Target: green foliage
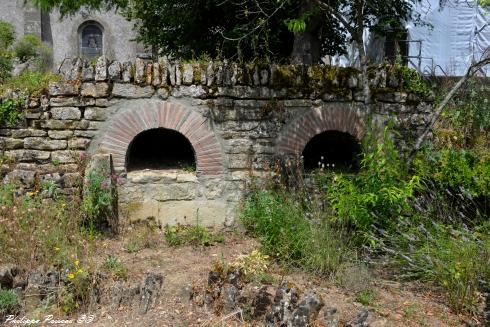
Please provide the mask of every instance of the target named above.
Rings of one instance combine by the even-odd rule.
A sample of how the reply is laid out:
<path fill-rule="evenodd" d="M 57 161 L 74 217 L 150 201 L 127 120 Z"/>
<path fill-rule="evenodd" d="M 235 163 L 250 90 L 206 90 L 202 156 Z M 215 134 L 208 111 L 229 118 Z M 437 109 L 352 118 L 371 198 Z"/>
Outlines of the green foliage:
<path fill-rule="evenodd" d="M 304 32 L 311 36 L 318 55 L 330 55 L 343 53 L 351 38 L 366 28 L 382 34 L 411 17 L 413 6 L 418 0 L 403 1 L 395 0 L 381 2 L 373 0 L 368 0 L 366 5 L 362 4 L 363 12 L 358 15 L 356 10 L 357 6 L 346 0 L 334 1 L 305 2 L 301 0 L 246 0 L 242 1 L 228 0 L 137 0 L 133 1 L 123 0 L 33 0 L 45 9 L 58 8 L 62 14 L 72 14 L 83 6 L 93 9 L 116 7 L 122 8 L 126 16 L 136 22 L 139 40 L 161 53 L 189 59 L 206 53 L 214 57 L 250 60 L 278 60 L 290 57 L 295 33 Z M 341 13 L 342 20 L 325 8 L 325 4 L 329 6 L 334 13 Z M 348 28 L 343 25 L 344 19 L 349 24 Z M 349 36 L 348 29 L 356 31 Z"/>
<path fill-rule="evenodd" d="M 449 189 L 455 191 L 461 190 L 469 196 L 474 197 L 483 196 L 490 197 L 490 161 L 486 158 L 480 157 L 474 150 L 468 149 L 442 149 L 435 152 L 433 148 L 427 147 L 424 151 L 414 162 L 414 168 L 417 173 L 424 176 L 427 179 L 435 183 L 440 190 Z"/>
<path fill-rule="evenodd" d="M 82 204 L 82 210 L 86 217 L 86 221 L 89 233 L 94 236 L 104 227 L 105 222 L 110 221 L 111 211 L 110 209 L 114 200 L 114 182 L 110 174 L 102 169 L 96 169 L 90 171 L 85 178 L 85 185 Z"/>
<path fill-rule="evenodd" d="M 1 318 L 9 314 L 13 314 L 15 311 L 19 309 L 19 301 L 18 297 L 13 291 L 0 289 L 0 318 Z"/>
<path fill-rule="evenodd" d="M 13 25 L 7 22 L 3 21 L 0 20 L 0 48 L 5 49 L 9 48 L 13 43 L 15 39 L 15 31 Z"/>
<path fill-rule="evenodd" d="M 397 60 L 390 70 L 401 79 L 402 83 L 401 87 L 403 90 L 417 94 L 425 98 L 430 96 L 432 93 L 431 89 L 428 83 L 424 82 L 418 72 L 414 69 L 408 67 Z"/>
<path fill-rule="evenodd" d="M 223 235 L 214 233 L 210 231 L 206 228 L 198 224 L 191 226 L 177 225 L 171 226 L 167 225 L 165 228 L 164 237 L 167 243 L 171 246 L 180 246 L 189 244 L 196 246 L 209 246 L 213 245 L 217 243 L 223 243 L 224 239 Z"/>
<path fill-rule="evenodd" d="M 392 218 L 404 214 L 410 209 L 408 201 L 417 189 L 421 187 L 421 181 L 419 176 L 415 175 L 409 179 L 406 176 L 388 126 L 384 129 L 381 140 L 376 139 L 374 133 L 369 134 L 365 141 L 364 157 L 361 161 L 361 170 L 357 175 L 333 174 L 327 187 L 326 198 L 330 207 L 335 211 L 338 220 L 352 224 L 359 230 L 369 230 L 373 224 L 386 227 L 391 224 Z"/>
<path fill-rule="evenodd" d="M 10 50 L 10 48 L 13 43 L 15 39 L 14 27 L 9 23 L 0 20 L 0 83 L 4 83 L 6 79 L 10 77 L 10 74 L 13 67 L 12 64 L 13 54 Z"/>
<path fill-rule="evenodd" d="M 375 298 L 375 294 L 370 290 L 364 290 L 356 294 L 356 301 L 362 304 L 363 305 L 368 306 L 366 305 L 371 305 Z"/>
<path fill-rule="evenodd" d="M 5 94 L 7 90 L 19 90 L 28 95 L 36 97 L 47 91 L 49 86 L 49 83 L 53 81 L 59 81 L 60 77 L 57 75 L 50 72 L 46 73 L 40 72 L 38 71 L 26 70 L 19 75 L 15 77 L 8 79 L 4 84 L 0 85 L 0 94 Z"/>
<path fill-rule="evenodd" d="M 127 279 L 128 274 L 128 270 L 124 265 L 116 256 L 112 255 L 108 255 L 105 261 L 105 267 L 108 271 L 112 273 L 114 278 L 119 279 Z"/>
<path fill-rule="evenodd" d="M 31 34 L 27 34 L 18 40 L 14 46 L 14 51 L 17 58 L 24 62 L 32 58 L 35 58 L 38 54 L 37 49 L 42 46 L 42 41 L 35 35 Z"/>
<path fill-rule="evenodd" d="M 18 99 L 9 98 L 11 99 L 6 99 L 0 102 L 0 125 L 7 126 L 11 126 L 15 124 L 20 121 L 23 116 L 22 111 L 23 99 L 17 98 Z"/>
<path fill-rule="evenodd" d="M 252 234 L 260 239 L 264 251 L 285 266 L 296 267 L 301 267 L 306 270 L 320 274 L 328 274 L 334 272 L 342 261 L 346 260 L 348 243 L 342 232 L 333 228 L 328 220 L 324 219 L 314 225 L 306 218 L 303 206 L 294 197 L 290 197 L 287 192 L 268 190 L 254 190 L 248 197 L 242 212 L 241 220 L 245 226 Z"/>

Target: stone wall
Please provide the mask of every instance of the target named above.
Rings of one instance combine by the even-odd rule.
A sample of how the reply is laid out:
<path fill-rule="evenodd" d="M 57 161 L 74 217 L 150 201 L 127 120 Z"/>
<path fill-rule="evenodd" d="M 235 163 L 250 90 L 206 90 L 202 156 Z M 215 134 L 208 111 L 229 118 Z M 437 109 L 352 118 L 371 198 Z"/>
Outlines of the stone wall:
<path fill-rule="evenodd" d="M 2 164 L 4 181 L 19 180 L 26 190 L 44 182 L 56 183 L 63 194 L 73 194 L 81 180 L 80 161 L 86 154 L 111 156 L 115 172 L 119 174 L 124 183 L 118 187 L 121 220 L 155 217 L 163 224 L 181 222 L 192 223 L 197 220 L 206 225 L 233 225 L 237 207 L 252 172 L 260 175 L 277 157 L 290 156 L 299 157 L 308 141 L 314 136 L 328 130 L 343 131 L 361 140 L 366 130 L 367 114 L 363 101 L 359 71 L 351 69 L 312 66 L 241 65 L 223 62 L 199 63 L 182 63 L 165 61 L 149 62 L 138 59 L 134 62 L 109 62 L 102 56 L 94 67 L 79 60 L 67 61 L 61 70 L 64 81 L 50 85 L 48 93 L 38 99 L 27 99 L 26 120 L 18 126 L 0 129 L 0 147 L 2 155 L 12 158 L 13 162 Z M 126 172 L 127 152 L 133 139 L 140 133 L 153 128 L 164 128 L 178 131 L 190 141 L 196 156 L 196 173 L 177 170 L 147 170 Z M 432 104 L 420 97 L 403 91 L 403 81 L 382 67 L 372 73 L 370 81 L 373 97 L 371 107 L 373 120 L 381 125 L 390 118 L 394 119 L 401 134 L 406 138 L 416 134 L 424 125 Z"/>

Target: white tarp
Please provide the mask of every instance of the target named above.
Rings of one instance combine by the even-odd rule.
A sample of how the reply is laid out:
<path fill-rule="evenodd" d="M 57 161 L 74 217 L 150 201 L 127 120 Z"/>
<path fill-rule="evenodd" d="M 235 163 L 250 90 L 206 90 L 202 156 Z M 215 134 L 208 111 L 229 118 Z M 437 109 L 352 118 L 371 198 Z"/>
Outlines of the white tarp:
<path fill-rule="evenodd" d="M 490 11 L 478 6 L 474 0 L 448 0 L 444 1 L 434 0 L 424 0 L 416 6 L 416 12 L 421 15 L 421 21 L 429 25 L 422 24 L 418 26 L 411 22 L 407 24 L 410 41 L 422 41 L 409 43 L 409 56 L 418 56 L 420 51 L 421 58 L 410 58 L 410 65 L 414 68 L 420 68 L 423 73 L 434 73 L 438 75 L 446 75 L 460 76 L 465 74 L 467 68 L 471 62 L 479 59 L 486 48 L 490 47 Z M 486 67 L 483 73 L 490 77 L 490 67 Z"/>
<path fill-rule="evenodd" d="M 409 66 L 424 74 L 459 76 L 464 75 L 470 63 L 479 59 L 486 48 L 490 47 L 490 9 L 485 9 L 477 5 L 477 0 L 423 0 L 415 6 L 416 13 L 420 15 L 421 23 L 408 22 L 406 26 L 409 36 Z M 383 39 L 371 38 L 369 33 L 365 33 L 365 47 L 371 58 L 377 61 L 381 61 L 384 55 Z M 349 45 L 347 55 L 330 57 L 328 63 L 341 66 L 358 66 L 359 62 L 355 46 Z M 490 67 L 484 67 L 482 75 L 490 76 Z"/>

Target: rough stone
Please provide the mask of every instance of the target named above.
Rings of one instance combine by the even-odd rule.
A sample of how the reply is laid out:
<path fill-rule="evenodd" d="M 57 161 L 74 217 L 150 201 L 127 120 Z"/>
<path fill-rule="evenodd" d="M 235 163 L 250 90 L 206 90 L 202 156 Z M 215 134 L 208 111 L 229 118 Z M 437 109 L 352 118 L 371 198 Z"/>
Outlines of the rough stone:
<path fill-rule="evenodd" d="M 80 161 L 80 154 L 83 152 L 77 151 L 65 150 L 63 151 L 56 151 L 51 153 L 51 158 L 53 162 L 57 162 L 61 164 L 72 163 L 76 163 Z"/>
<path fill-rule="evenodd" d="M 81 95 L 83 96 L 97 98 L 102 97 L 106 97 L 108 96 L 110 92 L 110 88 L 109 84 L 105 82 L 100 82 L 102 83 L 83 83 L 81 87 Z"/>
<path fill-rule="evenodd" d="M 324 306 L 322 299 L 317 296 L 318 295 L 313 294 L 305 297 L 299 304 L 298 308 L 294 311 L 292 319 L 292 326 L 297 327 L 304 327 L 309 326 L 312 321 L 316 318 L 320 310 Z"/>
<path fill-rule="evenodd" d="M 339 313 L 337 309 L 332 307 L 331 307 L 324 309 L 324 320 L 326 324 L 327 327 L 338 327 L 339 325 L 340 317 Z"/>
<path fill-rule="evenodd" d="M 109 79 L 114 81 L 118 81 L 121 80 L 121 76 L 123 69 L 121 62 L 115 61 L 113 63 L 109 65 L 108 70 Z"/>
<path fill-rule="evenodd" d="M 192 64 L 184 64 L 182 67 L 183 72 L 182 75 L 182 83 L 185 85 L 191 85 L 193 81 L 194 70 Z"/>
<path fill-rule="evenodd" d="M 91 140 L 90 139 L 82 138 L 73 138 L 75 139 L 70 139 L 68 142 L 68 148 L 71 149 L 79 149 L 83 150 L 87 149 L 89 145 Z"/>
<path fill-rule="evenodd" d="M 54 107 L 56 108 L 51 108 L 51 114 L 53 119 L 66 120 L 79 120 L 81 117 L 81 110 L 76 107 Z"/>
<path fill-rule="evenodd" d="M 133 74 L 132 75 L 133 69 L 133 65 L 132 63 L 128 61 L 129 62 L 124 62 L 122 68 L 122 81 L 126 83 L 128 83 L 132 80 Z"/>
<path fill-rule="evenodd" d="M 134 77 L 134 81 L 139 84 L 141 84 L 145 82 L 145 61 L 139 58 L 137 58 L 135 62 L 135 66 L 134 73 L 135 71 Z"/>
<path fill-rule="evenodd" d="M 52 139 L 61 140 L 65 140 L 73 136 L 74 132 L 71 130 L 66 131 L 54 130 L 49 130 L 48 132 L 48 136 Z"/>
<path fill-rule="evenodd" d="M 80 107 L 91 106 L 95 105 L 95 99 L 91 98 L 66 97 L 57 97 L 55 98 L 51 98 L 49 101 L 49 105 L 52 107 L 64 107 L 73 106 Z"/>
<path fill-rule="evenodd" d="M 15 129 L 17 130 L 12 130 L 10 135 L 14 138 L 34 137 L 43 137 L 47 135 L 47 132 L 43 130 L 33 129 Z"/>
<path fill-rule="evenodd" d="M 131 84 L 127 84 L 115 83 L 113 88 L 112 95 L 116 97 L 128 98 L 130 99 L 143 98 L 147 98 L 151 97 L 154 93 L 153 87 L 149 86 L 143 87 Z"/>
<path fill-rule="evenodd" d="M 71 120 L 73 121 L 65 120 L 56 120 L 52 119 L 50 120 L 42 121 L 41 124 L 41 128 L 49 129 L 54 130 L 78 129 L 87 129 L 89 126 L 89 121 L 85 120 L 77 121 Z"/>
<path fill-rule="evenodd" d="M 157 300 L 160 295 L 163 284 L 164 279 L 162 275 L 158 273 L 148 273 L 145 277 L 145 279 L 140 289 L 141 298 L 140 299 L 140 313 L 144 314 L 148 312 L 148 310 L 152 308 L 155 304 Z"/>
<path fill-rule="evenodd" d="M 85 109 L 84 114 L 84 118 L 89 120 L 102 121 L 106 120 L 107 119 L 110 112 L 105 108 L 91 107 L 89 107 Z"/>
<path fill-rule="evenodd" d="M 107 80 L 108 76 L 108 66 L 109 62 L 107 58 L 104 56 L 102 56 L 98 58 L 95 68 L 95 81 L 103 81 Z"/>
<path fill-rule="evenodd" d="M 46 160 L 50 158 L 51 153 L 46 151 L 30 150 L 24 150 L 18 149 L 20 150 L 15 150 L 5 151 L 4 155 L 8 157 L 10 157 L 17 161 L 31 161 Z"/>
<path fill-rule="evenodd" d="M 26 149 L 43 150 L 61 150 L 66 149 L 68 143 L 64 140 L 49 140 L 44 138 L 36 137 L 30 137 L 24 139 L 24 146 Z"/>
<path fill-rule="evenodd" d="M 0 266 L 0 286 L 5 289 L 11 289 L 13 286 L 14 281 L 14 277 L 16 276 L 19 271 L 19 269 L 16 265 L 8 264 L 10 265 L 6 265 Z"/>
<path fill-rule="evenodd" d="M 35 184 L 36 178 L 36 172 L 34 171 L 18 170 L 14 170 L 8 174 L 7 175 L 5 179 L 6 182 L 17 183 L 19 183 L 28 188 L 32 188 Z"/>
<path fill-rule="evenodd" d="M 64 82 L 50 82 L 49 85 L 48 89 L 50 97 L 51 96 L 65 96 L 78 95 L 79 89 L 79 84 L 74 82 L 66 82 L 62 81 Z"/>
<path fill-rule="evenodd" d="M 23 148 L 24 143 L 22 139 L 7 138 L 3 138 L 5 139 L 2 139 L 3 143 L 3 149 L 5 150 L 9 150 Z"/>

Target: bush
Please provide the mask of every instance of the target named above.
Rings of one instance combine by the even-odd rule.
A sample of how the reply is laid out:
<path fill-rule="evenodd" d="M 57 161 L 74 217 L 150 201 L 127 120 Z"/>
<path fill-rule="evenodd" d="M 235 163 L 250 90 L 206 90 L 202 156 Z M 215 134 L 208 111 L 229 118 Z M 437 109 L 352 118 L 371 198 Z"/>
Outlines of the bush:
<path fill-rule="evenodd" d="M 13 43 L 15 39 L 15 31 L 13 25 L 7 22 L 3 21 L 0 20 L 0 48 L 2 49 L 6 49 L 10 47 Z"/>
<path fill-rule="evenodd" d="M 0 83 L 3 83 L 10 77 L 13 66 L 12 62 L 13 54 L 10 50 L 10 48 L 13 43 L 15 39 L 14 27 L 9 23 L 0 20 Z"/>
<path fill-rule="evenodd" d="M 40 38 L 35 35 L 31 34 L 27 34 L 16 42 L 13 48 L 15 55 L 21 62 L 25 62 L 34 60 L 37 65 L 37 71 L 46 71 L 49 66 L 50 62 L 51 50 L 49 46 L 42 42 Z"/>

